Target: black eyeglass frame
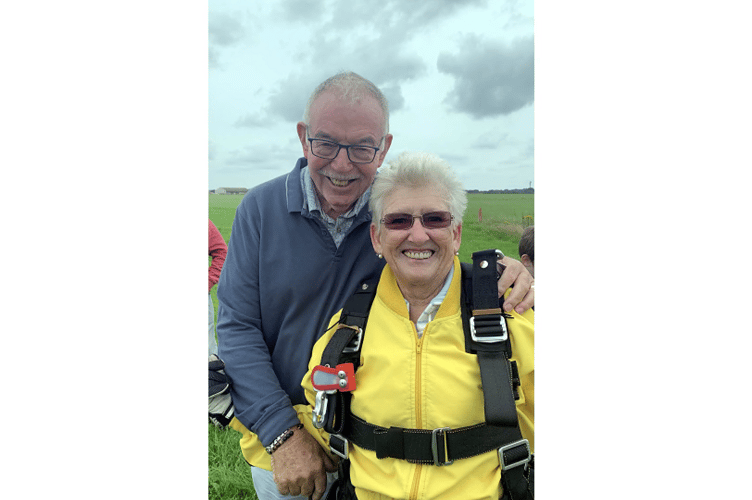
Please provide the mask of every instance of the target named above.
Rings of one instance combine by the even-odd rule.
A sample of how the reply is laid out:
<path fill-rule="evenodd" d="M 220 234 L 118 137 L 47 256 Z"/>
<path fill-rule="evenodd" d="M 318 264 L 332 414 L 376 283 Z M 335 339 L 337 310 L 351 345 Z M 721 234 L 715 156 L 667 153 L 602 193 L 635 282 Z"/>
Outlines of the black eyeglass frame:
<path fill-rule="evenodd" d="M 316 138 L 307 138 L 310 144 L 311 153 L 315 156 L 324 159 L 335 159 L 339 153 L 341 149 L 345 149 L 349 160 L 353 163 L 362 164 L 372 163 L 375 160 L 377 152 L 382 148 L 364 145 L 343 145 L 326 139 Z M 330 157 L 321 156 L 315 153 L 313 143 L 315 141 L 324 142 L 338 147 L 336 153 Z M 354 148 L 352 147 L 369 149 L 373 150 L 373 157 L 368 161 L 356 160 L 351 157 L 350 152 L 350 148 Z"/>
<path fill-rule="evenodd" d="M 405 213 L 398 213 L 386 214 L 380 221 L 388 230 L 404 230 L 412 228 L 416 219 L 420 219 L 422 224 L 425 229 L 442 229 L 451 226 L 454 216 L 448 211 L 435 211 L 431 212 L 428 212 L 418 216 Z M 447 213 L 449 217 L 446 225 L 432 227 L 430 223 L 427 226 L 423 218 L 427 216 L 433 216 L 440 213 L 442 217 L 442 225 Z M 394 224 L 394 222 L 388 222 L 386 218 L 389 216 L 399 216 L 407 218 L 409 217 L 409 225 L 405 227 L 389 227 L 388 224 Z"/>

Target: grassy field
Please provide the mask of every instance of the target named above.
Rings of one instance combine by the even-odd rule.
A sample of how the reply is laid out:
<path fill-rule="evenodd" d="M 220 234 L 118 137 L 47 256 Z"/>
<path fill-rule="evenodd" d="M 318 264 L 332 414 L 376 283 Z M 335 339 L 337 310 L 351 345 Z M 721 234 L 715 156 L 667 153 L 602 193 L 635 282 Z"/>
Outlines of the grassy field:
<path fill-rule="evenodd" d="M 534 195 L 518 194 L 476 194 L 468 195 L 468 205 L 463 222 L 462 243 L 459 256 L 461 261 L 471 262 L 471 252 L 491 248 L 498 248 L 511 257 L 518 258 L 517 248 L 523 229 L 534 223 Z M 242 457 L 238 443 L 240 434 L 232 430 L 218 430 L 209 423 L 209 500 L 257 499 L 252 484 L 250 468 Z M 235 210 L 243 195 L 225 195 L 209 194 L 209 217 L 219 230 L 226 242 L 229 242 Z M 215 306 L 215 317 L 217 309 L 216 287 L 211 291 Z M 478 211 L 482 209 L 482 222 L 479 221 Z"/>
<path fill-rule="evenodd" d="M 463 239 L 460 255 L 461 261 L 470 261 L 472 252 L 488 248 L 499 248 L 507 255 L 517 258 L 517 247 L 524 227 L 534 224 L 534 195 L 520 194 L 479 194 L 475 193 L 468 196 L 468 205 L 463 222 Z M 229 242 L 235 210 L 243 195 L 227 195 L 209 194 L 209 217 L 219 230 L 226 242 Z M 478 221 L 478 210 L 482 208 L 483 222 Z"/>

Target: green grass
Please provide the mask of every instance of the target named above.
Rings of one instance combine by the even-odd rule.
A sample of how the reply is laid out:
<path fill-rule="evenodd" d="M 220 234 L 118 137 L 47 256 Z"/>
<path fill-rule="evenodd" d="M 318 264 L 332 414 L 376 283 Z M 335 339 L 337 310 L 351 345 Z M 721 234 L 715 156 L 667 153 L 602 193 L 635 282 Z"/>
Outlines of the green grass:
<path fill-rule="evenodd" d="M 468 195 L 468 204 L 463 221 L 462 241 L 459 258 L 464 262 L 471 262 L 472 252 L 491 248 L 499 248 L 504 254 L 519 260 L 518 249 L 519 241 L 525 227 L 534 224 L 534 195 L 522 194 L 482 194 L 476 193 Z M 479 209 L 482 209 L 482 223 L 478 218 Z"/>
<path fill-rule="evenodd" d="M 236 209 L 242 199 L 243 195 L 231 195 L 209 194 L 209 218 L 215 225 L 222 235 L 226 242 L 229 242 L 232 228 L 232 224 L 235 214 Z"/>
<path fill-rule="evenodd" d="M 518 246 L 523 228 L 534 223 L 534 195 L 518 194 L 481 194 L 476 193 L 468 195 L 468 205 L 463 222 L 462 243 L 459 256 L 461 261 L 470 262 L 472 252 L 492 248 L 499 248 L 506 255 L 518 259 Z M 240 433 L 230 429 L 220 430 L 209 424 L 209 500 L 257 499 L 251 481 L 251 469 L 242 457 L 239 445 Z M 225 195 L 209 194 L 209 217 L 219 230 L 226 242 L 229 242 L 235 210 L 243 195 Z M 215 320 L 217 311 L 216 286 L 211 291 L 215 308 Z M 478 210 L 482 208 L 483 220 L 479 223 Z"/>
<path fill-rule="evenodd" d="M 220 430 L 209 423 L 209 448 L 208 452 L 209 460 L 209 500 L 227 500 L 231 499 L 258 500 L 252 485 L 251 469 L 242 456 L 239 445 L 240 434 L 232 429 Z"/>

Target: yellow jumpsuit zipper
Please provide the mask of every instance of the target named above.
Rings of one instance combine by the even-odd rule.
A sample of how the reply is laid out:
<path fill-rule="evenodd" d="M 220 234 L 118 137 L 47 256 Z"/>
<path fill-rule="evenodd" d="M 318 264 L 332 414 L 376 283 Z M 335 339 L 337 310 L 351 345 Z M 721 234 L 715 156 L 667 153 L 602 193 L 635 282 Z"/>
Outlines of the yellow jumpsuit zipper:
<path fill-rule="evenodd" d="M 415 398 L 416 420 L 416 428 L 422 428 L 421 392 L 422 376 L 421 378 L 422 360 L 421 356 L 423 336 L 417 338 L 416 350 L 416 361 L 415 384 Z M 416 464 L 415 474 L 413 480 L 410 496 L 410 500 L 417 500 L 420 481 L 420 477 L 422 468 L 422 464 Z M 415 330 L 416 336 L 417 337 L 417 330 Z"/>

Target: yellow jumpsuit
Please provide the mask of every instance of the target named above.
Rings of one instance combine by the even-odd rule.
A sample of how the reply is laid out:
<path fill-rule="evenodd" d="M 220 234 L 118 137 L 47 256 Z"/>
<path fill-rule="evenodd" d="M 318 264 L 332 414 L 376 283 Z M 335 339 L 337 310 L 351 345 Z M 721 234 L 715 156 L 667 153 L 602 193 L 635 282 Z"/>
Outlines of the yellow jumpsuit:
<path fill-rule="evenodd" d="M 460 275 L 459 262 L 455 257 L 453 278 L 446 296 L 434 319 L 428 323 L 420 339 L 409 317 L 407 306 L 389 266 L 383 270 L 369 317 L 361 353 L 361 365 L 356 374 L 357 387 L 352 393 L 351 413 L 372 424 L 384 427 L 431 429 L 443 427 L 458 428 L 485 422 L 480 372 L 476 355 L 466 353 L 460 306 Z M 448 466 L 421 465 L 391 458 L 377 459 L 375 452 L 350 444 L 351 478 L 359 500 L 384 499 L 498 499 L 501 494 L 499 458 L 496 450 L 456 461 Z M 534 312 L 530 310 L 522 315 L 515 313 L 507 320 L 513 352 L 512 359 L 517 361 L 521 383 L 519 390 L 520 398 L 516 403 L 522 435 L 529 440 L 533 452 L 534 378 L 533 352 L 534 338 Z M 308 372 L 302 382 L 309 402 L 315 403 L 315 393 L 310 381 L 311 371 L 321 360 L 321 356 L 335 329 L 331 329 L 315 344 Z M 311 415 L 308 411 L 303 420 L 307 423 Z M 340 319 L 337 313 L 330 324 Z"/>

